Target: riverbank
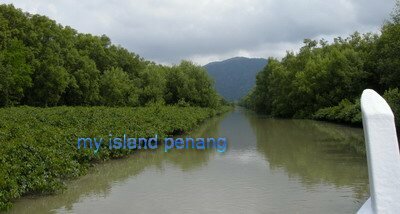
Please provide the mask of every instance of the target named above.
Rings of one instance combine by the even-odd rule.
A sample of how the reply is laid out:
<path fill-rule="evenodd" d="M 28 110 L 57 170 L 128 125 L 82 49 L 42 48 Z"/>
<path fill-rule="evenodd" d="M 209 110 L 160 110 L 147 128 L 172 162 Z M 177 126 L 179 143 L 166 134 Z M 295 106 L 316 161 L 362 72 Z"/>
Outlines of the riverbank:
<path fill-rule="evenodd" d="M 368 197 L 368 173 L 366 160 L 341 146 L 341 142 L 352 141 L 356 143 L 363 138 L 361 129 L 348 127 L 330 123 L 308 120 L 276 119 L 268 118 L 240 108 L 206 120 L 194 129 L 182 136 L 205 137 L 227 137 L 229 146 L 224 154 L 213 150 L 171 150 L 165 153 L 162 148 L 137 152 L 126 158 L 107 161 L 90 168 L 87 174 L 67 183 L 67 189 L 61 194 L 36 197 L 24 197 L 20 200 L 16 200 L 12 209 L 6 214 L 78 213 L 123 213 L 132 210 L 136 213 L 183 213 L 201 211 L 212 213 L 258 213 L 264 211 L 275 213 L 355 213 Z M 179 203 L 175 202 L 179 197 Z"/>
<path fill-rule="evenodd" d="M 95 163 L 117 158 L 122 158 L 135 151 L 127 149 L 111 150 L 101 149 L 96 153 L 91 150 L 78 150 L 76 146 L 77 137 L 108 137 L 110 133 L 115 136 L 120 136 L 126 133 L 139 137 L 150 137 L 156 134 L 161 138 L 186 132 L 191 130 L 208 118 L 230 110 L 232 107 L 223 107 L 217 110 L 209 108 L 165 106 L 152 106 L 135 108 L 123 107 L 119 108 L 103 107 L 63 107 L 45 108 L 23 107 L 4 108 L 0 109 L 0 162 L 0 211 L 12 207 L 12 201 L 24 195 L 31 194 L 50 194 L 58 192 L 64 189 L 66 180 L 75 178 L 85 174 L 90 166 Z"/>

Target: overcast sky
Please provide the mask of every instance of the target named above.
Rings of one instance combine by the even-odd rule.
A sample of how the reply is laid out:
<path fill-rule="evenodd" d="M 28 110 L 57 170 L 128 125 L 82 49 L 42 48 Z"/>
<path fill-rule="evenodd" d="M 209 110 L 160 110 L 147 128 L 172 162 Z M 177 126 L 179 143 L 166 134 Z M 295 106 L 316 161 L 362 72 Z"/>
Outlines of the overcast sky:
<path fill-rule="evenodd" d="M 110 37 L 113 43 L 121 45 L 129 50 L 138 54 L 145 58 L 159 63 L 168 64 L 178 63 L 181 59 L 188 59 L 202 65 L 211 61 L 220 60 L 236 56 L 257 57 L 282 57 L 287 50 L 297 51 L 302 44 L 304 38 L 318 39 L 323 38 L 329 39 L 338 36 L 346 36 L 355 31 L 363 32 L 379 32 L 380 26 L 388 19 L 395 4 L 394 0 L 124 0 L 59 0 L 55 1 L 47 0 L 6 0 L 1 2 L 11 3 L 27 12 L 45 15 L 64 25 L 68 25 L 81 32 L 99 35 L 105 34 Z"/>

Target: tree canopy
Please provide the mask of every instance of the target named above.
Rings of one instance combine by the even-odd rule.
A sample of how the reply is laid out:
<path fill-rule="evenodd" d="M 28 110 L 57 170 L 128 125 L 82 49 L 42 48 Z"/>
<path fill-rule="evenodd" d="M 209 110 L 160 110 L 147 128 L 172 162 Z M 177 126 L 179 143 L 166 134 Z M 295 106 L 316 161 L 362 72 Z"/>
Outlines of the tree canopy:
<path fill-rule="evenodd" d="M 333 42 L 329 43 L 324 40 L 317 41 L 308 39 L 304 40 L 304 44 L 298 53 L 288 52 L 282 60 L 271 58 L 266 66 L 257 76 L 255 88 L 241 101 L 241 104 L 258 112 L 278 117 L 297 118 L 311 118 L 324 119 L 361 124 L 361 118 L 359 104 L 359 98 L 364 88 L 372 88 L 385 96 L 392 108 L 398 116 L 399 101 L 395 99 L 399 97 L 400 79 L 400 39 L 399 4 L 391 19 L 384 24 L 379 35 L 369 33 L 362 35 L 356 32 L 347 38 L 335 38 Z"/>
<path fill-rule="evenodd" d="M 187 61 L 182 61 L 179 65 L 171 66 L 162 66 L 146 60 L 122 47 L 113 44 L 106 35 L 98 36 L 80 33 L 68 26 L 63 26 L 44 16 L 25 13 L 11 5 L 0 5 L 0 106 L 30 105 L 35 106 L 81 105 L 85 106 L 94 105 L 119 106 L 143 106 L 153 103 L 173 104 L 184 103 L 188 105 L 206 107 L 217 107 L 222 99 L 215 92 L 213 82 L 202 67 Z"/>

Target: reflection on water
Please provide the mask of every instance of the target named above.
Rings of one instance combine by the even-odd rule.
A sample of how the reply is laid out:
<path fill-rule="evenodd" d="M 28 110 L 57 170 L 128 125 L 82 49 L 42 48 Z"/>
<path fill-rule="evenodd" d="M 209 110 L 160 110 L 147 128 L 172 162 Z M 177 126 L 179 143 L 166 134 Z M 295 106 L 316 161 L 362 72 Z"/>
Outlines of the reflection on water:
<path fill-rule="evenodd" d="M 278 169 L 283 169 L 287 172 L 289 177 L 298 177 L 305 186 L 312 189 L 315 184 L 325 183 L 334 185 L 336 188 L 349 187 L 353 189 L 355 199 L 359 199 L 362 203 L 368 194 L 368 190 L 365 185 L 368 178 L 368 172 L 366 166 L 366 160 L 364 155 L 354 154 L 353 148 L 348 143 L 359 144 L 364 148 L 363 141 L 363 134 L 361 129 L 354 128 L 308 120 L 276 120 L 272 119 L 262 120 L 250 115 L 248 117 L 257 137 L 257 150 L 264 155 L 270 166 L 271 170 Z"/>
<path fill-rule="evenodd" d="M 365 158 L 355 153 L 354 149 L 349 149 L 348 144 L 361 144 L 363 139 L 362 130 L 320 122 L 303 120 L 279 120 L 266 118 L 238 108 L 236 111 L 211 119 L 193 132 L 188 134 L 192 137 L 228 137 L 228 149 L 226 153 L 219 153 L 214 150 L 199 151 L 193 150 L 172 150 L 166 153 L 161 149 L 155 151 L 139 152 L 127 159 L 111 161 L 97 166 L 87 175 L 77 180 L 69 182 L 68 188 L 64 193 L 52 196 L 25 198 L 18 201 L 9 213 L 85 213 L 89 212 L 102 213 L 236 213 L 354 213 L 368 196 L 368 176 Z"/>

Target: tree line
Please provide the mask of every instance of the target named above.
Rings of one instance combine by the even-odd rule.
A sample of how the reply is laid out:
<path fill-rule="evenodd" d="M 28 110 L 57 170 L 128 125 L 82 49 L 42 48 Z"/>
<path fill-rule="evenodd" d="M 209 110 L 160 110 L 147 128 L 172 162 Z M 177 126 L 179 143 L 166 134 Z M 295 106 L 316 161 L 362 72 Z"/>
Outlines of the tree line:
<path fill-rule="evenodd" d="M 57 106 L 61 105 L 82 106 L 104 105 L 109 106 L 144 106 L 154 103 L 160 103 L 170 105 L 177 104 L 187 106 L 217 107 L 223 102 L 222 98 L 215 92 L 213 82 L 202 67 L 187 61 L 182 61 L 179 65 L 169 66 L 162 66 L 146 60 L 122 47 L 113 44 L 106 35 L 98 36 L 80 33 L 68 26 L 63 26 L 44 16 L 26 13 L 16 8 L 12 5 L 0 5 L 0 106 L 30 105 L 35 106 Z"/>
<path fill-rule="evenodd" d="M 250 93 L 241 100 L 240 104 L 257 112 L 271 115 L 276 117 L 293 118 L 310 118 L 335 121 L 356 124 L 361 124 L 360 102 L 359 98 L 364 89 L 371 88 L 384 95 L 395 114 L 396 118 L 400 118 L 400 6 L 397 2 L 397 6 L 390 19 L 382 26 L 380 34 L 367 33 L 362 35 L 356 32 L 347 38 L 338 37 L 330 44 L 324 39 L 317 41 L 308 39 L 304 40 L 304 45 L 300 49 L 298 53 L 288 52 L 282 60 L 270 58 L 265 68 L 259 72 L 256 78 L 256 85 Z M 397 119 L 397 125 L 400 126 L 400 120 Z"/>

